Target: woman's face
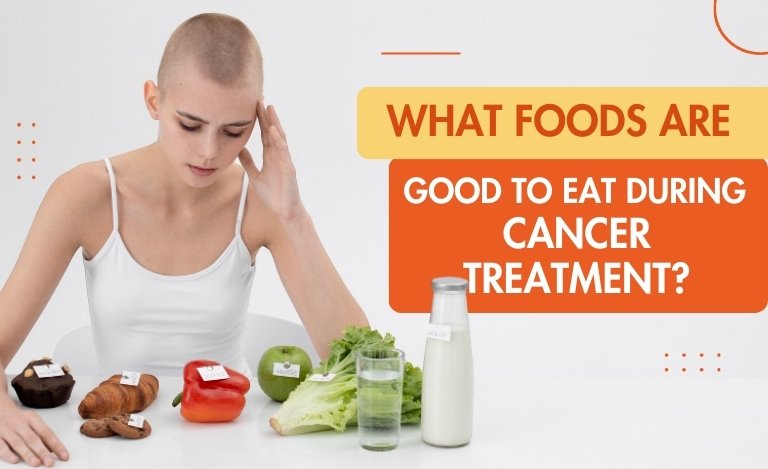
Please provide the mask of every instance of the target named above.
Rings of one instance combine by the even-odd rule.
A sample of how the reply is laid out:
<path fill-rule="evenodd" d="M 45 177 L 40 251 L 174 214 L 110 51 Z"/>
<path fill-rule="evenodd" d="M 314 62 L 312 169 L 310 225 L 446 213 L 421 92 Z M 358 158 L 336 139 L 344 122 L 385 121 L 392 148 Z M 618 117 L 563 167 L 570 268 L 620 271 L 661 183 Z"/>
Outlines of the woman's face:
<path fill-rule="evenodd" d="M 213 183 L 222 172 L 232 164 L 249 139 L 256 123 L 256 105 L 261 96 L 261 85 L 253 83 L 233 86 L 223 86 L 208 79 L 198 72 L 195 67 L 185 67 L 165 89 L 161 100 L 157 101 L 155 118 L 159 121 L 158 142 L 172 167 L 186 184 L 195 187 L 204 187 Z"/>

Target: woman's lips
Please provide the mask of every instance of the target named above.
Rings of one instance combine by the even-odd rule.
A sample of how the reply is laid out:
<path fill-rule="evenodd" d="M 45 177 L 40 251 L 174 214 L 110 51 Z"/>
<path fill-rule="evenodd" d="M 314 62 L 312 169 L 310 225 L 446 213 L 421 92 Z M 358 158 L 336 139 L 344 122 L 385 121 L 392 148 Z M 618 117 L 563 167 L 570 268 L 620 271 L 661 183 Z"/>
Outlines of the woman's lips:
<path fill-rule="evenodd" d="M 188 165 L 192 173 L 198 176 L 209 176 L 215 172 L 217 168 L 205 168 L 197 167 L 192 165 Z"/>

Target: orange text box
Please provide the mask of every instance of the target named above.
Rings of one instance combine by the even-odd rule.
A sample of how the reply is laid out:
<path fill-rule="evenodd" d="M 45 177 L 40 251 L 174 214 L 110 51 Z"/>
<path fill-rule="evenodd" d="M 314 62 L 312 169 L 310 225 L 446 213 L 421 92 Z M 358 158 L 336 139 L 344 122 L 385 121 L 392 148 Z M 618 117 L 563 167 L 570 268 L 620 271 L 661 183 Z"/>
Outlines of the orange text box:
<path fill-rule="evenodd" d="M 420 160 L 398 160 L 390 162 L 390 307 L 399 312 L 424 312 L 430 310 L 430 279 L 440 276 L 458 276 L 470 279 L 469 305 L 473 312 L 758 312 L 764 310 L 768 296 L 766 289 L 766 216 L 768 204 L 768 168 L 763 160 Z"/>

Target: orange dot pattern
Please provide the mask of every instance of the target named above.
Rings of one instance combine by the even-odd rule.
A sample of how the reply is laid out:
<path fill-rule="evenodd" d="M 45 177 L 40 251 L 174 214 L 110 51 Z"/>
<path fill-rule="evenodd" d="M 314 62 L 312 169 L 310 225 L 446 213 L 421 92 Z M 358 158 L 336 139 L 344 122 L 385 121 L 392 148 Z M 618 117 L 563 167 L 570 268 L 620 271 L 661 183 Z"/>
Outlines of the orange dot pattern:
<path fill-rule="evenodd" d="M 680 356 L 683 358 L 687 358 L 688 356 L 687 352 L 681 352 Z M 705 352 L 699 352 L 698 355 L 699 358 L 705 358 Z M 664 352 L 664 358 L 670 358 L 670 352 Z M 686 373 L 689 369 L 686 367 L 682 367 L 681 370 L 682 373 Z M 706 368 L 700 367 L 698 369 L 700 373 L 704 373 Z M 670 369 L 669 367 L 664 367 L 664 372 L 669 374 Z M 718 352 L 714 355 L 718 358 L 721 358 L 722 355 L 721 352 Z M 721 367 L 717 367 L 715 371 L 719 373 L 723 371 Z"/>
<path fill-rule="evenodd" d="M 16 156 L 16 164 L 22 164 L 25 159 L 21 156 Z M 14 126 L 18 129 L 22 128 L 25 124 L 21 121 L 17 121 Z M 16 145 L 22 145 L 26 142 L 20 138 L 16 140 Z M 36 138 L 35 138 L 27 142 L 32 145 L 36 145 L 38 142 Z M 20 174 L 16 174 L 16 180 L 20 181 L 25 178 Z M 37 162 L 37 156 L 32 156 L 30 160 L 32 164 Z M 37 180 L 36 173 L 29 176 L 29 180 Z M 38 122 L 34 121 L 29 124 L 33 128 L 37 128 L 37 123 Z"/>

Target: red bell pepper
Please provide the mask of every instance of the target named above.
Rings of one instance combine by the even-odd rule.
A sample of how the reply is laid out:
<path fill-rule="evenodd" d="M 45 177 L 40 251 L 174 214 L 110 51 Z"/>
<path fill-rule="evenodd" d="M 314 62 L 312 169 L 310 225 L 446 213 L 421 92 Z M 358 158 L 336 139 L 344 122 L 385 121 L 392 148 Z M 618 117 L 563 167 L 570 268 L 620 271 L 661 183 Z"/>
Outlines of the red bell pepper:
<path fill-rule="evenodd" d="M 181 402 L 181 414 L 185 419 L 195 422 L 224 422 L 236 419 L 241 413 L 245 405 L 245 394 L 250 388 L 250 381 L 246 376 L 229 368 L 224 367 L 230 377 L 222 380 L 204 381 L 197 368 L 221 365 L 217 362 L 208 360 L 195 360 L 187 363 L 184 368 L 184 390 L 173 401 L 174 408 Z"/>

